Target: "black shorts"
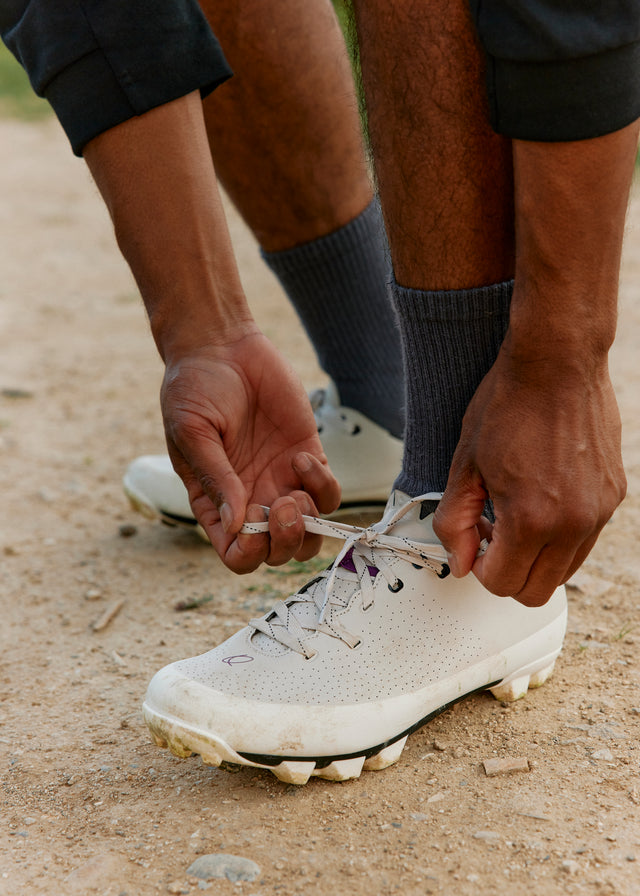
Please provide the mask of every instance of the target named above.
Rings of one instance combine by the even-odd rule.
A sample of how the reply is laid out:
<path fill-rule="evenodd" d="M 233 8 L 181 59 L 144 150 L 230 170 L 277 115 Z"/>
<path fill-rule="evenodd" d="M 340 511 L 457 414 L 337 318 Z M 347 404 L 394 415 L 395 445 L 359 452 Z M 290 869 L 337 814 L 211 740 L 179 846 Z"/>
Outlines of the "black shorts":
<path fill-rule="evenodd" d="M 36 93 L 49 101 L 66 132 L 76 154 L 80 155 L 85 144 L 100 133 L 132 117 L 198 89 L 205 95 L 231 75 L 231 69 L 196 0 L 29 0 L 12 0 L 0 3 L 0 31 L 3 39 L 25 68 Z"/>

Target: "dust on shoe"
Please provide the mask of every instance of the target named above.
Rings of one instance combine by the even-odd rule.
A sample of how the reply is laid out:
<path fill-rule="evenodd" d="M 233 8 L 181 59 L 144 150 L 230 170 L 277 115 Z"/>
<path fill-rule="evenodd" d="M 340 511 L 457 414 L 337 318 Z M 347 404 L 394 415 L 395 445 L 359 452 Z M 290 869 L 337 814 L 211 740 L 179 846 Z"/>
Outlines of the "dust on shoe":
<path fill-rule="evenodd" d="M 204 762 L 218 767 L 223 761 L 270 769 L 280 780 L 303 785 L 312 775 L 338 781 L 360 776 L 361 771 L 383 769 L 400 758 L 407 736 L 453 703 L 478 690 L 489 689 L 501 700 L 517 699 L 546 680 L 561 649 L 566 627 L 566 595 L 562 586 L 542 608 L 527 608 L 513 600 L 492 595 L 471 575 L 459 580 L 448 574 L 445 552 L 432 531 L 432 513 L 420 519 L 424 501 L 431 511 L 441 495 L 430 494 L 411 499 L 397 490 L 391 494 L 382 521 L 366 529 L 305 517 L 309 531 L 346 539 L 334 563 L 297 593 L 208 653 L 168 665 L 156 674 L 149 686 L 142 711 L 156 743 L 181 756 L 199 753 Z M 247 524 L 246 531 L 264 531 L 265 523 Z"/>

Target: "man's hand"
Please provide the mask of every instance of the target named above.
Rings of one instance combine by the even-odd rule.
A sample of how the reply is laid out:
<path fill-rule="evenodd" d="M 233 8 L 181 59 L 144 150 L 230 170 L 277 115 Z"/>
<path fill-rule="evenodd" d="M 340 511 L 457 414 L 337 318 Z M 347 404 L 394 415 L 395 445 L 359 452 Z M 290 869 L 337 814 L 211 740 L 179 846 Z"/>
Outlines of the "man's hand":
<path fill-rule="evenodd" d="M 472 570 L 485 587 L 498 595 L 510 595 L 528 607 L 544 604 L 559 584 L 566 582 L 586 558 L 601 530 L 625 494 L 626 484 L 620 452 L 620 418 L 605 362 L 587 381 L 579 376 L 575 365 L 562 366 L 545 358 L 523 362 L 512 354 L 508 337 L 497 360 L 481 384 L 467 410 L 444 497 L 437 510 L 434 527 L 451 556 L 452 573 L 461 576 Z M 481 516 L 487 496 L 492 499 L 496 518 L 493 527 Z M 475 558 L 482 537 L 491 540 L 485 554 Z"/>
<path fill-rule="evenodd" d="M 162 391 L 162 407 L 170 455 L 187 488 L 194 512 L 227 566 L 237 572 L 248 572 L 264 561 L 277 565 L 295 556 L 301 559 L 316 553 L 321 539 L 306 535 L 300 513 L 332 512 L 339 504 L 339 486 L 327 466 L 307 396 L 292 370 L 256 328 L 242 289 L 209 150 L 198 92 L 153 109 L 105 132 L 87 144 L 84 155 L 112 216 L 118 243 L 133 272 L 146 306 L 154 337 L 166 368 Z M 255 522 L 265 519 L 258 503 L 271 507 L 269 534 L 238 535 L 245 518 Z"/>
<path fill-rule="evenodd" d="M 615 334 L 619 267 L 626 208 L 638 139 L 638 122 L 619 131 L 589 140 L 564 143 L 513 142 L 515 201 L 516 267 L 509 329 L 500 354 L 468 406 L 445 493 L 436 517 L 435 529 L 452 556 L 452 572 L 460 576 L 472 569 L 488 589 L 503 596 L 508 594 L 527 605 L 540 605 L 580 566 L 627 489 L 620 454 L 620 419 L 608 372 L 607 355 Z M 480 516 L 487 496 L 493 500 L 496 521 L 491 532 Z M 474 560 L 481 536 L 492 537 L 485 556 Z"/>
<path fill-rule="evenodd" d="M 201 348 L 173 363 L 168 358 L 161 398 L 167 441 L 172 462 L 187 487 L 193 511 L 226 565 L 235 572 L 249 572 L 264 561 L 275 566 L 292 558 L 305 559 L 316 553 L 322 539 L 305 533 L 301 514 L 329 513 L 339 505 L 340 487 L 327 466 L 309 401 L 294 372 L 263 335 L 254 331 L 233 343 Z M 238 534 L 245 518 L 255 522 L 266 518 L 259 505 L 270 506 L 269 534 Z"/>

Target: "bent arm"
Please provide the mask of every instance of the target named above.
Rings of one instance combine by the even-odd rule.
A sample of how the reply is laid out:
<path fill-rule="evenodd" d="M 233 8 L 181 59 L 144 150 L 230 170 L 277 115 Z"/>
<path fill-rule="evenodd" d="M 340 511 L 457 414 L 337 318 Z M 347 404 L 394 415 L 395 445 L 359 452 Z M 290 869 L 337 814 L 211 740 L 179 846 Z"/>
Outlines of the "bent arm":
<path fill-rule="evenodd" d="M 318 538 L 306 536 L 301 515 L 332 511 L 339 502 L 339 486 L 328 468 L 307 396 L 295 374 L 257 329 L 242 289 L 206 137 L 200 95 L 196 92 L 125 122 L 93 139 L 85 148 L 85 158 L 112 216 L 118 244 L 133 272 L 146 305 L 154 338 L 165 364 L 161 401 L 169 454 L 186 485 L 194 513 L 225 563 L 236 572 L 247 572 L 263 561 L 278 565 L 296 555 L 300 560 L 318 550 Z M 245 517 L 262 518 L 257 504 L 271 507 L 269 535 L 238 535 Z"/>
<path fill-rule="evenodd" d="M 119 248 L 132 269 L 146 306 L 155 342 L 165 363 L 196 347 L 237 339 L 257 330 L 242 289 L 205 132 L 202 107 L 198 93 L 193 93 L 127 121 L 95 138 L 85 147 L 84 156 L 111 215 Z"/>
<path fill-rule="evenodd" d="M 436 529 L 452 556 L 452 570 L 461 575 L 473 569 L 485 586 L 498 594 L 511 595 L 527 605 L 543 604 L 558 585 L 567 580 L 587 556 L 607 520 L 624 496 L 626 486 L 620 450 L 620 419 L 608 372 L 607 355 L 615 334 L 619 268 L 626 209 L 638 138 L 637 123 L 601 138 L 562 144 L 513 142 L 516 210 L 516 274 L 509 328 L 499 355 L 468 407 L 444 498 L 438 512 Z M 488 551 L 476 560 L 483 504 L 488 496 L 493 500 L 496 518 Z"/>

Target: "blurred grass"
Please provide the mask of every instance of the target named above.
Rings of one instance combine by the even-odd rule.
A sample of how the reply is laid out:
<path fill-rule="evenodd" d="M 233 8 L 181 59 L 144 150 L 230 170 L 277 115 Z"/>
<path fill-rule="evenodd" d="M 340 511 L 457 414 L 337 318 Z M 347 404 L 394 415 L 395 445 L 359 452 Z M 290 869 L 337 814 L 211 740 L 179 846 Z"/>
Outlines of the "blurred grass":
<path fill-rule="evenodd" d="M 25 121 L 37 121 L 52 115 L 50 105 L 44 100 L 36 96 L 31 87 L 27 75 L 11 53 L 4 45 L 0 43 L 0 116 L 15 118 Z"/>

